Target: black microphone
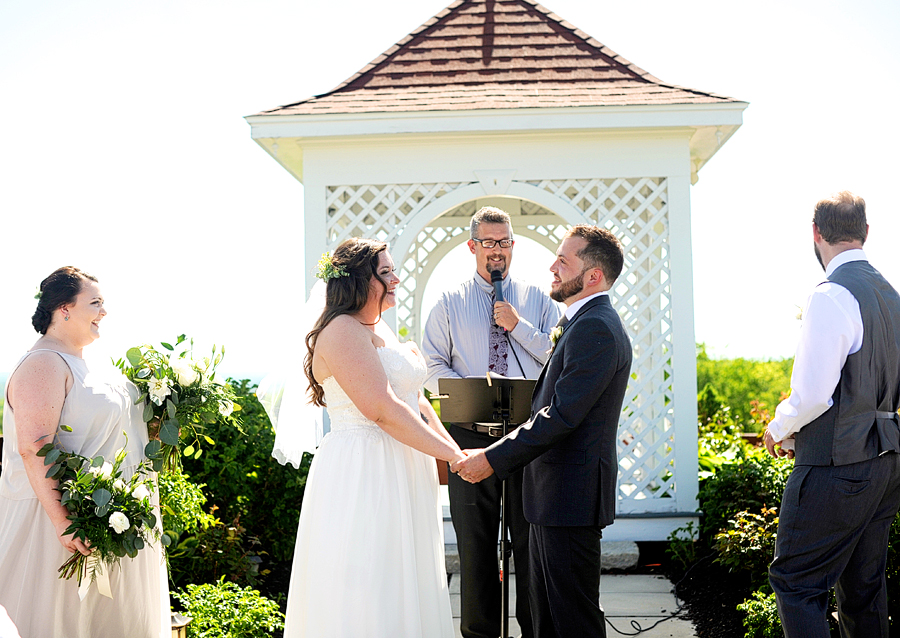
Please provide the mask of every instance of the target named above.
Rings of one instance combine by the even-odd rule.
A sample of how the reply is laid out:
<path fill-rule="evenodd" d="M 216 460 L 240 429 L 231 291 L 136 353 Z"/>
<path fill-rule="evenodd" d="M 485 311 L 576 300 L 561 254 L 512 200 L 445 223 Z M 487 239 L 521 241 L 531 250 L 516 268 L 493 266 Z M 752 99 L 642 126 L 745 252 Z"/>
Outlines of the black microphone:
<path fill-rule="evenodd" d="M 495 301 L 503 302 L 504 300 L 502 289 L 502 273 L 498 270 L 493 270 L 491 273 L 491 280 L 494 290 Z"/>

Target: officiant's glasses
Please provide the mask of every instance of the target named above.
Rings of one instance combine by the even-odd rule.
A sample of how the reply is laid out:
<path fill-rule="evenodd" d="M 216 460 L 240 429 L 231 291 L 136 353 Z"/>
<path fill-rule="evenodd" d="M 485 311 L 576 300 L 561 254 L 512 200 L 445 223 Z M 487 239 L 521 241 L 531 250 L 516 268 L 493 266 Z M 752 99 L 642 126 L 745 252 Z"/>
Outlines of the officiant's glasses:
<path fill-rule="evenodd" d="M 475 238 L 472 238 L 472 240 L 481 244 L 483 248 L 488 249 L 493 249 L 498 243 L 501 248 L 511 248 L 515 240 L 511 239 L 505 239 L 499 240 L 485 239 L 483 240 Z"/>

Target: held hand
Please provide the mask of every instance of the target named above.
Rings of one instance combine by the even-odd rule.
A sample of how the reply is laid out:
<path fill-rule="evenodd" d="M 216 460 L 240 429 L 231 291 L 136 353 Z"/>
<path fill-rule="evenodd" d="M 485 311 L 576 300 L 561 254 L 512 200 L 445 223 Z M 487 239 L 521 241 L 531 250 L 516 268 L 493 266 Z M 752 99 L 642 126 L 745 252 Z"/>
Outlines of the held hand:
<path fill-rule="evenodd" d="M 468 458 L 451 466 L 451 470 L 458 474 L 462 478 L 468 482 L 473 483 L 477 483 L 492 475 L 494 472 L 482 448 L 477 450 L 464 450 L 464 453 L 468 455 Z"/>
<path fill-rule="evenodd" d="M 62 546 L 68 551 L 72 553 L 78 552 L 86 556 L 90 555 L 92 551 L 89 547 L 89 542 L 86 543 L 72 534 L 65 535 L 64 532 L 68 527 L 69 523 L 67 519 L 55 526 L 58 539 Z"/>
<path fill-rule="evenodd" d="M 507 302 L 501 302 L 499 301 L 494 303 L 494 320 L 496 324 L 508 331 L 512 331 L 517 325 L 519 321 L 519 316 L 515 308 Z"/>
<path fill-rule="evenodd" d="M 767 427 L 764 436 L 764 443 L 767 450 L 770 455 L 775 458 L 787 456 L 788 458 L 793 459 L 794 457 L 794 449 L 783 449 L 781 441 L 776 441 Z"/>

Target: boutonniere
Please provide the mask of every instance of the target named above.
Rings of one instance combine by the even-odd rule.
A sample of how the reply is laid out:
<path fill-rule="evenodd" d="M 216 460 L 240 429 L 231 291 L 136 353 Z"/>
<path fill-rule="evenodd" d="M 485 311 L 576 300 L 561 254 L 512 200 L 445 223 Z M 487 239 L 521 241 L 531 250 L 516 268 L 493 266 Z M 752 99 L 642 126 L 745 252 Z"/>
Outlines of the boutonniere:
<path fill-rule="evenodd" d="M 554 347 L 561 336 L 563 332 L 563 328 L 560 326 L 556 326 L 551 330 L 550 334 L 550 338 L 551 342 Z"/>

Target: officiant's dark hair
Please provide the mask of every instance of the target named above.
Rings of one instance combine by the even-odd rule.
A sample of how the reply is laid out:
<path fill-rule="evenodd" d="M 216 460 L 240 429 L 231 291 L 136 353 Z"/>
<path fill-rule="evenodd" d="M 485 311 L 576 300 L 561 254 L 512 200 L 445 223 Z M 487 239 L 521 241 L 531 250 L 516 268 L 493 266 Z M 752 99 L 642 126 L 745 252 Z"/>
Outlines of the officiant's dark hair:
<path fill-rule="evenodd" d="M 387 294 L 387 285 L 378 274 L 379 255 L 387 250 L 388 245 L 380 241 L 362 238 L 351 238 L 341 243 L 334 251 L 331 257 L 331 262 L 335 270 L 345 272 L 345 276 L 330 277 L 326 284 L 326 302 L 324 310 L 311 331 L 306 337 L 307 352 L 304 358 L 304 370 L 309 383 L 312 402 L 318 406 L 325 406 L 324 391 L 319 383 L 315 380 L 312 369 L 313 355 L 318 334 L 337 316 L 357 313 L 365 307 L 369 298 L 370 283 L 373 276 L 380 282 L 383 288 L 381 299 L 382 304 Z"/>
<path fill-rule="evenodd" d="M 864 243 L 867 237 L 866 205 L 864 199 L 848 191 L 842 191 L 817 202 L 814 210 L 813 221 L 822 237 L 828 244 L 835 244 L 840 242 L 857 241 Z"/>
<path fill-rule="evenodd" d="M 611 283 L 615 282 L 623 269 L 624 257 L 622 245 L 612 232 L 606 229 L 586 224 L 580 224 L 573 227 L 567 232 L 566 236 L 579 236 L 587 242 L 586 246 L 576 254 L 589 268 L 600 268 L 607 280 Z"/>
<path fill-rule="evenodd" d="M 75 267 L 67 266 L 58 268 L 41 282 L 37 296 L 38 304 L 32 318 L 32 324 L 35 330 L 42 335 L 46 334 L 52 321 L 53 312 L 62 306 L 74 303 L 77 296 L 81 291 L 85 280 L 97 282 L 97 278 Z"/>

